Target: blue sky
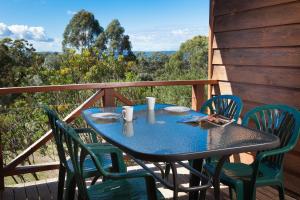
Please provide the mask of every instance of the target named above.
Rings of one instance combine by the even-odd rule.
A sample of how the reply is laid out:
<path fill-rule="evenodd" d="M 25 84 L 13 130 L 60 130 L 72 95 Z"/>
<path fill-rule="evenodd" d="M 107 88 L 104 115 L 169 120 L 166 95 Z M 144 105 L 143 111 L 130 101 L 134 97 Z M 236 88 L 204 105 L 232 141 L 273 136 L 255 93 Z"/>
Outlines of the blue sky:
<path fill-rule="evenodd" d="M 74 14 L 82 8 L 93 13 L 100 23 L 101 26 L 105 28 L 113 19 L 118 19 L 125 29 L 125 33 L 129 35 L 134 50 L 144 51 L 177 50 L 182 42 L 197 35 L 208 35 L 209 0 L 0 0 L 0 38 L 7 37 L 26 39 L 33 43 L 35 48 L 39 51 L 61 51 L 61 47 L 62 35 L 67 24 Z"/>

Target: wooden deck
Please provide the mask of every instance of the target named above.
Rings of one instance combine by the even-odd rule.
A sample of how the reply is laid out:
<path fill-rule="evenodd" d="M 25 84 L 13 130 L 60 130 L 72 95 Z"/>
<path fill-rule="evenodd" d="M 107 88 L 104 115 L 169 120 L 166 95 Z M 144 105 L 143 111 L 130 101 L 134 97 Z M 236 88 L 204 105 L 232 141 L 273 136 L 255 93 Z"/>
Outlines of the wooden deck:
<path fill-rule="evenodd" d="M 25 183 L 6 187 L 6 189 L 0 193 L 0 200 L 46 200 L 51 199 L 55 200 L 57 195 L 57 179 L 52 179 L 38 181 Z M 278 194 L 276 190 L 270 187 L 264 187 L 258 189 L 257 194 L 257 200 L 264 200 L 268 199 L 275 200 L 279 199 Z M 184 186 L 188 186 L 188 171 L 183 168 L 178 168 L 178 172 L 180 177 L 180 181 Z M 162 185 L 158 183 L 157 185 L 158 189 L 162 192 L 166 199 L 172 199 L 173 194 L 171 190 L 166 189 L 162 187 Z M 221 186 L 222 195 L 223 199 L 229 199 L 228 190 L 226 186 Z M 213 200 L 213 190 L 209 189 L 207 196 L 207 200 Z M 180 200 L 184 200 L 188 199 L 188 195 L 185 193 L 179 193 Z M 129 171 L 134 170 L 139 170 L 139 167 L 135 166 L 136 167 L 129 167 L 128 169 Z M 294 200 L 294 198 L 286 195 L 285 200 Z M 153 168 L 155 167 L 151 165 L 147 165 Z"/>

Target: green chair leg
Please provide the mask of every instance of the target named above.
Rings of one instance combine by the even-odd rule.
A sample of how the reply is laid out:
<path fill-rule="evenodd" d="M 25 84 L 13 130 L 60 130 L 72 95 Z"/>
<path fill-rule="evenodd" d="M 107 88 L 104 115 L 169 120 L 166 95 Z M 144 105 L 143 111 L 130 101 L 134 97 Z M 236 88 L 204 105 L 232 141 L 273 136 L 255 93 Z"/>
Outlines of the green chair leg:
<path fill-rule="evenodd" d="M 73 200 L 75 195 L 76 185 L 76 181 L 74 175 L 71 175 L 71 173 L 67 173 L 66 188 L 65 196 L 65 200 Z"/>
<path fill-rule="evenodd" d="M 64 186 L 65 176 L 66 170 L 64 166 L 60 164 L 59 169 L 59 174 L 58 185 L 57 196 L 57 200 L 62 200 L 63 198 Z"/>
<path fill-rule="evenodd" d="M 232 187 L 228 187 L 229 192 L 229 196 L 231 200 L 233 199 L 233 188 Z"/>
<path fill-rule="evenodd" d="M 244 199 L 244 194 L 246 196 L 244 193 L 243 188 L 241 187 L 236 187 L 235 194 L 236 192 L 236 199 L 239 200 L 243 200 L 247 198 L 245 197 Z"/>
<path fill-rule="evenodd" d="M 171 167 L 170 164 L 166 163 L 165 172 L 165 178 L 169 178 L 167 177 L 169 176 Z"/>
<path fill-rule="evenodd" d="M 277 189 L 279 193 L 279 196 L 280 200 L 284 200 L 285 197 L 284 186 L 283 184 L 279 184 L 281 185 L 277 186 Z"/>

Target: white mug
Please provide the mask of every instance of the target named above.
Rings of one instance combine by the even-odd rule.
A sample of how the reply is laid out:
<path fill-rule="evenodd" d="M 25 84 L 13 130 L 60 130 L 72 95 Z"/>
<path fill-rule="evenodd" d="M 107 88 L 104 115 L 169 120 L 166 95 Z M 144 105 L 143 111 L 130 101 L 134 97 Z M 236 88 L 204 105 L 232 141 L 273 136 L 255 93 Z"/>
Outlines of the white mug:
<path fill-rule="evenodd" d="M 155 97 L 146 97 L 148 106 L 148 110 L 154 110 L 155 106 L 155 99 L 156 101 Z"/>
<path fill-rule="evenodd" d="M 122 112 L 123 118 L 125 121 L 130 122 L 133 120 L 133 107 L 131 106 L 124 106 L 121 108 L 123 108 Z"/>

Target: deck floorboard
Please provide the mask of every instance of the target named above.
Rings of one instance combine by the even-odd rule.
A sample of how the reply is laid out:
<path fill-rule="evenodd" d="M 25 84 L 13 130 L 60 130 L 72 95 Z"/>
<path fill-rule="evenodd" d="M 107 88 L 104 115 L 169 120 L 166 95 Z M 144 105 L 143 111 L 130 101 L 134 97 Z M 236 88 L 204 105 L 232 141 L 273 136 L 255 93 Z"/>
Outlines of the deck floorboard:
<path fill-rule="evenodd" d="M 47 179 L 49 180 L 44 180 L 14 185 L 15 186 L 8 186 L 4 191 L 0 191 L 0 200 L 46 200 L 51 199 L 55 200 L 57 196 L 57 179 Z M 279 199 L 277 190 L 273 188 L 269 187 L 257 188 L 256 200 L 264 200 L 266 199 L 275 200 Z M 178 168 L 179 179 L 183 186 L 188 186 L 189 178 L 188 171 L 181 167 Z M 173 192 L 163 187 L 161 184 L 157 183 L 158 189 L 162 192 L 166 199 L 172 199 Z M 225 186 L 221 186 L 221 192 L 222 198 L 226 200 L 230 199 L 229 194 L 228 188 Z M 213 189 L 211 188 L 207 191 L 206 199 L 213 200 Z M 179 200 L 187 200 L 189 196 L 185 193 L 179 193 Z M 141 168 L 137 166 L 132 166 L 134 167 L 129 167 L 128 171 L 136 170 L 140 170 Z M 151 168 L 157 173 L 159 173 L 158 169 L 151 165 L 147 165 Z M 296 200 L 291 197 L 286 195 L 285 199 L 290 200 Z M 75 199 L 77 199 L 77 191 L 76 195 Z M 89 185 L 89 183 L 86 184 Z"/>

